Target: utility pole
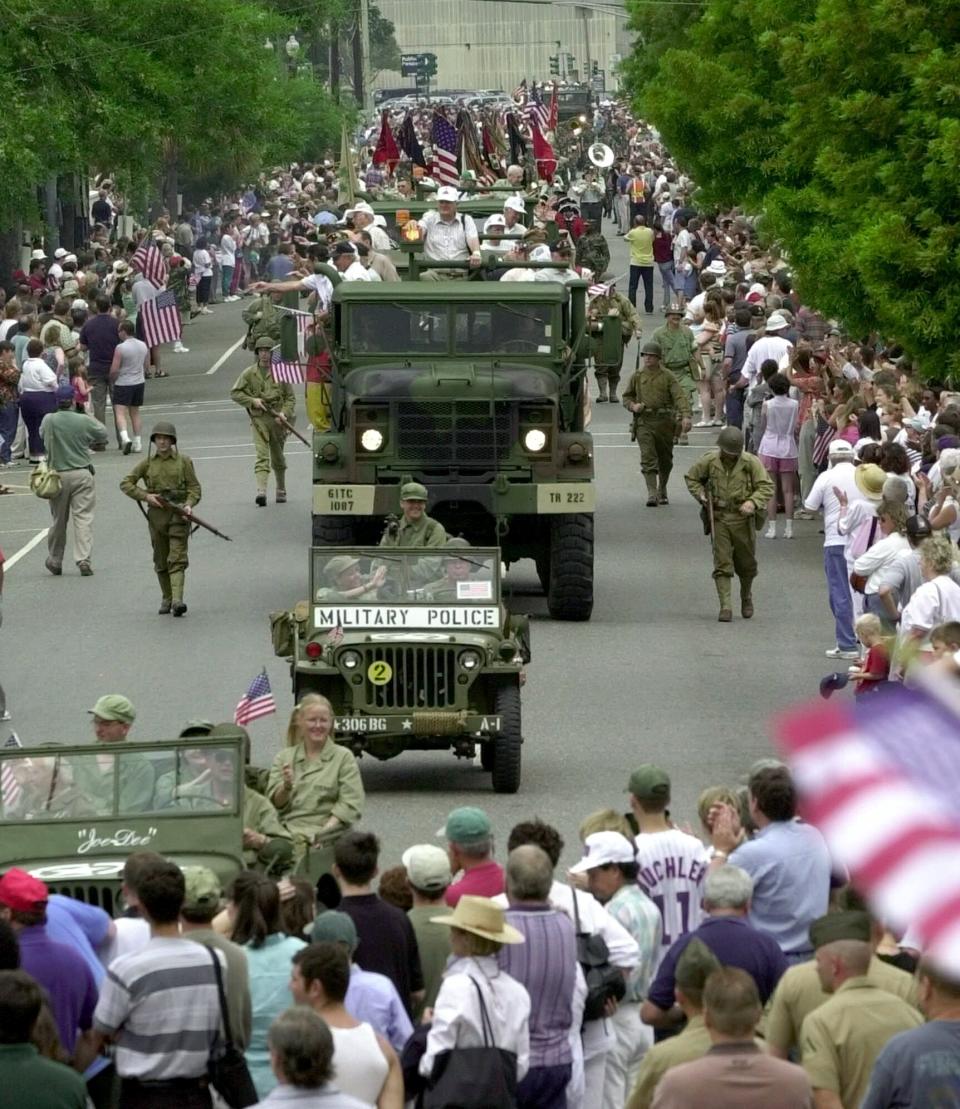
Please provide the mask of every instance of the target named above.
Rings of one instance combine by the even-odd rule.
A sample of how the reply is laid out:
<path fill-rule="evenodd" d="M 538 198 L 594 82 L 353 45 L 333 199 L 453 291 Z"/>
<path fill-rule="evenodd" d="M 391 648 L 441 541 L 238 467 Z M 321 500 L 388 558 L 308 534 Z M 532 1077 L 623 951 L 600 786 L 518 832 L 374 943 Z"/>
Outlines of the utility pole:
<path fill-rule="evenodd" d="M 358 89 L 361 95 L 358 99 L 359 106 L 366 111 L 370 110 L 372 103 L 372 90 L 370 86 L 370 41 L 369 18 L 369 0 L 359 0 L 359 22 L 361 71 Z"/>
<path fill-rule="evenodd" d="M 590 76 L 592 71 L 591 62 L 591 54 L 589 28 L 589 20 L 592 14 L 587 7 L 579 7 L 579 11 L 583 21 L 584 64 L 584 73 L 589 84 Z"/>

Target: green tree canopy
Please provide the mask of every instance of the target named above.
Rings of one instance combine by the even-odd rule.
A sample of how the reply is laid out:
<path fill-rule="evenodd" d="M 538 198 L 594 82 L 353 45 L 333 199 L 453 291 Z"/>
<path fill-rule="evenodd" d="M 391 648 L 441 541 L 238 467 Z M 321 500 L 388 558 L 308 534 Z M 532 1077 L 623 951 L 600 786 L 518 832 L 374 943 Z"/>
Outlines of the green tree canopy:
<path fill-rule="evenodd" d="M 706 202 L 740 203 L 763 216 L 763 230 L 786 248 L 802 298 L 862 335 L 874 329 L 903 343 L 928 376 L 960 373 L 960 290 L 956 278 L 960 255 L 960 8 L 947 0 L 787 0 L 706 0 L 702 16 L 684 33 L 682 42 L 662 54 L 655 75 L 632 86 L 638 108 L 654 119 L 669 147 L 702 187 Z"/>

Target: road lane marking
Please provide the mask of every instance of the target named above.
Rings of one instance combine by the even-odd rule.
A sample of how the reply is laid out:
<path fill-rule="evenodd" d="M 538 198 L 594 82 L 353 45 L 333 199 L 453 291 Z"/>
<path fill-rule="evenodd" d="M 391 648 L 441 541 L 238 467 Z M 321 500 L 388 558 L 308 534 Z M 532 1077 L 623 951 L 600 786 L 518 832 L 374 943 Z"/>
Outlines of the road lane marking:
<path fill-rule="evenodd" d="M 244 336 L 239 339 L 229 348 L 223 354 L 206 373 L 207 376 L 214 374 L 241 346 L 247 336 Z"/>
<path fill-rule="evenodd" d="M 45 528 L 39 532 L 29 541 L 9 558 L 5 560 L 4 567 L 5 572 L 9 572 L 17 562 L 28 554 L 41 542 L 45 539 L 49 532 L 49 528 Z"/>

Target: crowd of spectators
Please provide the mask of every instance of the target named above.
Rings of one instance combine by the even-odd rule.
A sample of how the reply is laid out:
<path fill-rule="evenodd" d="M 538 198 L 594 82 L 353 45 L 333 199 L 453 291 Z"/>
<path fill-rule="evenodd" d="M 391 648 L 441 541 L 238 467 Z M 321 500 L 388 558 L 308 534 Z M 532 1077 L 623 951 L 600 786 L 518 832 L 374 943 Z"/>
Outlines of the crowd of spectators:
<path fill-rule="evenodd" d="M 200 1107 L 214 1104 L 207 1063 L 229 1028 L 246 1061 L 260 1104 L 329 1107 L 484 1104 L 532 1109 L 631 1109 L 699 1106 L 706 1090 L 717 1107 L 928 1107 L 960 1104 L 960 981 L 925 958 L 910 935 L 893 935 L 871 915 L 831 858 L 818 830 L 797 817 L 795 787 L 787 766 L 767 759 L 752 767 L 746 784 L 705 789 L 698 806 L 704 838 L 678 827 L 670 812 L 671 778 L 649 763 L 628 777 L 629 812 L 603 809 L 584 816 L 577 862 L 561 870 L 564 843 L 552 825 L 534 818 L 499 832 L 480 808 L 452 810 L 438 839 L 406 847 L 401 865 L 379 873 L 381 841 L 361 824 L 342 834 L 334 848 L 332 875 L 317 883 L 244 870 L 226 885 L 206 866 L 182 868 L 150 850 L 129 855 L 123 873 L 121 917 L 52 892 L 37 878 L 15 867 L 0 877 L 0 1081 L 4 1090 L 43 1090 L 30 1106 Z M 467 1076 L 486 1100 L 448 1100 L 448 1083 Z M 224 983 L 227 1021 L 221 1015 L 214 960 Z"/>

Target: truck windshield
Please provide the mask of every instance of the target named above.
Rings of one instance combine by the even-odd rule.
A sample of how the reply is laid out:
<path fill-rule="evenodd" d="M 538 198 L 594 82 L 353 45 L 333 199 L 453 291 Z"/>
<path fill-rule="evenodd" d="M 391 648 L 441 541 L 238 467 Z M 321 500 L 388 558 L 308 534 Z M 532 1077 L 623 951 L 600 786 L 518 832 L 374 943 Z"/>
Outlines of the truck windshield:
<path fill-rule="evenodd" d="M 552 322 L 554 310 L 552 305 L 494 303 L 480 304 L 421 303 L 407 305 L 396 302 L 389 304 L 351 304 L 349 311 L 349 345 L 352 352 L 359 354 L 394 354 L 400 356 L 429 352 L 442 355 L 473 354 L 487 355 L 516 353 L 549 354 L 552 349 Z"/>
<path fill-rule="evenodd" d="M 19 753 L 14 757 L 0 756 L 0 770 L 3 785 L 0 806 L 0 823 L 97 818 L 125 818 L 146 813 L 162 813 L 166 816 L 187 815 L 206 809 L 234 815 L 239 807 L 237 747 L 165 748 L 159 745 L 156 752 L 122 751 L 122 745 L 92 748 L 90 753 L 61 755 L 49 747 Z"/>
<path fill-rule="evenodd" d="M 355 552 L 353 556 L 341 554 L 331 555 L 329 550 L 313 549 L 314 600 L 319 605 L 396 605 L 398 601 L 406 605 L 487 605 L 499 601 L 499 565 L 496 554 L 464 547 L 426 552 L 393 548 L 381 549 L 376 552 Z"/>

